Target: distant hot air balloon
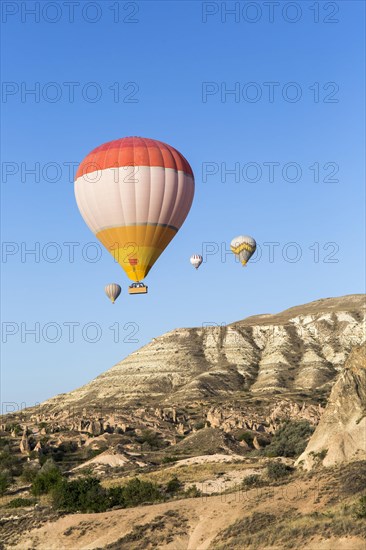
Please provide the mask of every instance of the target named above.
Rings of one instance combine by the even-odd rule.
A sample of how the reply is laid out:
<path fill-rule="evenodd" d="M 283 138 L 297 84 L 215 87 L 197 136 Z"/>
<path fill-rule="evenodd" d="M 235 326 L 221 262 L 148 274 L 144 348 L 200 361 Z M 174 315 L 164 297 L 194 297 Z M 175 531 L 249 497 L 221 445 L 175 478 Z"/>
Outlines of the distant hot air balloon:
<path fill-rule="evenodd" d="M 256 242 L 253 237 L 247 236 L 238 236 L 231 241 L 230 247 L 232 252 L 238 257 L 241 262 L 244 267 L 254 253 L 256 249 Z"/>
<path fill-rule="evenodd" d="M 110 283 L 112 284 L 108 284 L 105 288 L 105 292 L 108 297 L 114 305 L 115 300 L 119 297 L 119 296 L 121 292 L 121 286 L 115 283 Z"/>
<path fill-rule="evenodd" d="M 81 163 L 76 174 L 75 189 L 76 200 L 81 214 L 90 229 L 119 263 L 131 280 L 137 282 L 144 279 L 160 255 L 174 237 L 188 214 L 194 197 L 194 175 L 188 162 L 175 148 L 156 140 L 138 137 L 127 137 L 103 144 L 92 151 Z"/>
<path fill-rule="evenodd" d="M 199 268 L 203 261 L 203 259 L 201 255 L 193 254 L 190 259 L 190 263 L 191 263 L 193 267 L 195 267 L 196 271 Z"/>

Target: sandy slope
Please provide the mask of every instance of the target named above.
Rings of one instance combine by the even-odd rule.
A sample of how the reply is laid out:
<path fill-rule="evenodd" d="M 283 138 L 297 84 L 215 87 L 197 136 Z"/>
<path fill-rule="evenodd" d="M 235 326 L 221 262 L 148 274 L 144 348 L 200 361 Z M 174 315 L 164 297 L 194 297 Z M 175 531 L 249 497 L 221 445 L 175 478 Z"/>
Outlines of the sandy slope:
<path fill-rule="evenodd" d="M 165 533 L 170 536 L 170 542 L 165 541 L 154 547 L 169 550 L 203 550 L 215 547 L 211 544 L 218 533 L 242 517 L 257 512 L 277 514 L 296 511 L 304 514 L 323 509 L 324 505 L 322 489 L 327 488 L 327 482 L 323 479 L 311 479 L 289 483 L 284 486 L 251 490 L 246 492 L 237 492 L 232 494 L 173 501 L 160 504 L 135 508 L 116 510 L 99 514 L 75 514 L 66 516 L 23 535 L 14 548 L 21 550 L 62 550 L 66 549 L 81 550 L 101 548 L 118 540 L 130 532 L 136 525 L 145 525 L 164 517 L 168 518 L 164 528 L 159 532 L 159 536 Z M 365 550 L 365 540 L 355 537 L 338 539 L 334 538 L 327 540 L 316 537 L 306 542 L 303 548 L 310 550 Z M 152 542 L 155 530 L 142 542 L 141 548 L 152 548 L 146 540 Z M 127 543 L 119 543 L 118 550 L 126 550 L 132 547 Z M 168 515 L 175 512 L 177 516 Z"/>

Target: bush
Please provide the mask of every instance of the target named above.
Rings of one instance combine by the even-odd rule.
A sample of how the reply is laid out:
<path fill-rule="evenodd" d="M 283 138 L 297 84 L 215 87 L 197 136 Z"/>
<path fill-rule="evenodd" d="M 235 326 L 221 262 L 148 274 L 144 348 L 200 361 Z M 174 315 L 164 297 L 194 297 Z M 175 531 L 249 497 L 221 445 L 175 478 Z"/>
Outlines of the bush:
<path fill-rule="evenodd" d="M 240 441 L 245 441 L 251 447 L 254 439 L 254 436 L 252 432 L 248 431 L 245 431 L 237 436 L 237 440 Z"/>
<path fill-rule="evenodd" d="M 62 442 L 57 449 L 57 450 L 62 452 L 63 454 L 72 453 L 76 452 L 78 449 L 78 444 L 74 441 L 64 441 L 66 442 Z"/>
<path fill-rule="evenodd" d="M 261 477 L 260 475 L 254 474 L 248 476 L 244 478 L 242 484 L 243 488 L 247 488 L 247 489 L 256 487 L 260 487 L 263 486 L 264 482 Z"/>
<path fill-rule="evenodd" d="M 60 471 L 54 462 L 50 458 L 42 467 L 41 469 L 35 477 L 33 481 L 31 491 L 33 495 L 37 496 L 43 494 L 49 493 L 56 485 L 62 481 L 63 477 Z"/>
<path fill-rule="evenodd" d="M 68 482 L 64 479 L 53 486 L 52 491 L 53 505 L 58 509 L 69 512 L 103 512 L 115 506 L 124 507 L 135 506 L 140 504 L 154 502 L 162 500 L 162 494 L 157 485 L 146 481 L 142 481 L 137 478 L 130 480 L 125 486 L 119 487 L 113 487 L 107 490 L 102 487 L 99 480 L 93 477 L 88 477 Z"/>
<path fill-rule="evenodd" d="M 41 440 L 42 449 L 40 453 L 34 452 L 31 453 L 31 457 L 38 458 L 41 464 L 45 464 L 48 460 L 52 460 L 56 462 L 61 462 L 66 459 L 67 459 L 70 454 L 74 453 L 78 450 L 78 446 L 76 442 L 72 441 L 67 441 L 63 442 L 57 447 L 53 447 L 48 445 L 48 438 L 44 436 Z"/>
<path fill-rule="evenodd" d="M 8 450 L 3 450 L 0 454 L 0 469 L 2 470 L 6 470 L 4 469 L 10 470 L 13 464 L 14 458 L 13 454 Z"/>
<path fill-rule="evenodd" d="M 142 481 L 138 478 L 134 478 L 127 483 L 123 488 L 123 493 L 126 506 L 135 506 L 142 503 L 147 502 L 152 502 L 163 499 L 157 484 L 147 481 Z"/>
<path fill-rule="evenodd" d="M 282 463 L 278 462 L 274 462 L 267 465 L 267 475 L 270 480 L 278 480 L 283 478 L 287 476 L 293 472 L 293 468 L 292 467 Z"/>
<path fill-rule="evenodd" d="M 108 494 L 108 506 L 109 508 L 118 507 L 126 507 L 126 504 L 124 496 L 124 488 L 122 487 L 113 487 L 109 489 Z"/>
<path fill-rule="evenodd" d="M 316 459 L 320 461 L 323 461 L 326 456 L 328 451 L 327 449 L 324 449 L 319 452 L 315 452 L 309 453 Z"/>
<path fill-rule="evenodd" d="M 176 477 L 178 476 L 175 476 L 171 479 L 170 479 L 166 486 L 166 492 L 170 494 L 175 493 L 176 493 L 182 488 L 182 484 L 178 478 Z"/>
<path fill-rule="evenodd" d="M 19 424 L 15 424 L 13 425 L 12 425 L 8 428 L 12 431 L 14 431 L 15 435 L 18 436 L 22 434 L 23 433 L 23 429 Z"/>
<path fill-rule="evenodd" d="M 299 421 L 297 422 L 287 421 L 276 431 L 270 444 L 266 448 L 264 452 L 265 455 L 271 457 L 281 456 L 286 457 L 298 457 L 305 450 L 307 443 L 315 428 L 306 421 Z"/>
<path fill-rule="evenodd" d="M 32 499 L 22 498 L 19 497 L 12 500 L 5 506 L 8 508 L 16 508 L 23 507 L 32 506 L 37 503 L 36 499 Z"/>
<path fill-rule="evenodd" d="M 204 421 L 199 421 L 194 424 L 194 427 L 197 431 L 202 429 L 205 428 L 206 422 Z"/>
<path fill-rule="evenodd" d="M 366 495 L 365 495 L 361 497 L 360 497 L 358 501 L 354 507 L 354 514 L 355 518 L 360 519 L 366 519 Z"/>
<path fill-rule="evenodd" d="M 10 472 L 9 472 L 5 470 L 1 472 L 0 473 L 0 496 L 5 494 L 6 491 L 9 486 L 10 486 L 11 482 L 11 477 Z"/>
<path fill-rule="evenodd" d="M 162 443 L 160 439 L 159 438 L 157 433 L 151 430 L 143 430 L 141 436 L 137 437 L 137 441 L 141 444 L 147 444 L 151 449 L 156 450 L 160 448 Z"/>
<path fill-rule="evenodd" d="M 52 494 L 53 504 L 55 508 L 70 512 L 103 512 L 107 510 L 108 506 L 107 495 L 107 491 L 100 486 L 100 481 L 94 477 L 89 477 L 68 482 L 64 479 L 52 487 Z"/>
<path fill-rule="evenodd" d="M 24 481 L 29 482 L 33 482 L 39 472 L 39 464 L 35 465 L 25 464 L 22 471 L 21 477 Z"/>
<path fill-rule="evenodd" d="M 17 476 L 21 474 L 22 468 L 21 463 L 21 459 L 9 450 L 3 450 L 0 454 L 0 471 L 8 471 L 11 476 Z"/>
<path fill-rule="evenodd" d="M 189 498 L 196 498 L 200 496 L 202 496 L 202 492 L 198 489 L 196 485 L 194 485 L 190 487 L 185 491 L 185 496 Z"/>
<path fill-rule="evenodd" d="M 0 449 L 9 451 L 10 445 L 10 439 L 6 438 L 7 437 L 4 437 L 0 438 Z"/>

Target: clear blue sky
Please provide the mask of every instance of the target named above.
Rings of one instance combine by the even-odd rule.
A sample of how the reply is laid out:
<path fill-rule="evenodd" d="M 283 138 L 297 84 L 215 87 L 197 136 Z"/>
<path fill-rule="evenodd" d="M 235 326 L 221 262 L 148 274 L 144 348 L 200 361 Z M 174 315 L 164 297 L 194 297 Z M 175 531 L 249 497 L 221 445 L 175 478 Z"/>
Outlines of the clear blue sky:
<path fill-rule="evenodd" d="M 364 2 L 295 2 L 290 9 L 282 1 L 272 16 L 264 2 L 240 3 L 240 12 L 233 15 L 224 12 L 236 3 L 206 2 L 106 2 L 80 2 L 73 15 L 61 1 L 58 10 L 44 2 L 3 2 L 3 70 L 2 283 L 3 350 L 2 355 L 2 400 L 30 405 L 84 384 L 154 337 L 177 327 L 227 323 L 258 313 L 274 312 L 315 299 L 364 292 L 364 53 Z M 188 158 L 196 176 L 196 192 L 192 209 L 182 229 L 146 278 L 150 294 L 136 297 L 127 295 L 128 279 L 106 251 L 97 262 L 86 261 L 96 253 L 95 240 L 77 210 L 67 163 L 79 163 L 90 150 L 106 141 L 133 134 L 154 138 L 172 144 Z M 263 254 L 244 269 L 224 250 L 237 234 L 253 235 Z M 119 281 L 124 291 L 114 307 L 104 296 L 104 284 Z M 207 252 L 207 243 L 215 243 L 198 273 L 189 265 L 190 254 Z M 39 342 L 25 331 L 38 323 L 40 332 Z M 29 11 L 34 4 L 45 8 L 36 16 L 23 11 L 25 3 Z M 40 257 L 20 254 L 39 245 Z M 87 323 L 98 323 L 100 340 L 92 344 L 96 331 Z M 69 262 L 70 242 L 76 242 L 74 262 Z M 77 323 L 72 342 L 67 323 Z M 273 261 L 269 258 L 269 242 L 275 243 Z M 39 176 L 27 172 L 37 165 Z M 235 168 L 239 174 L 224 173 Z"/>

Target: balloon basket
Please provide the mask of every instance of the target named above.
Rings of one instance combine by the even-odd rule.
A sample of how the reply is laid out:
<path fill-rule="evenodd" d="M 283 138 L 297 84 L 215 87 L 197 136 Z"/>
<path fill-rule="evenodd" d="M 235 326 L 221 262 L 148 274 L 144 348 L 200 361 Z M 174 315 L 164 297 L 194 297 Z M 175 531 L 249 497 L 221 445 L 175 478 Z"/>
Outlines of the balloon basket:
<path fill-rule="evenodd" d="M 129 294 L 147 294 L 148 292 L 148 287 L 144 285 L 140 286 L 129 286 L 128 290 Z"/>

